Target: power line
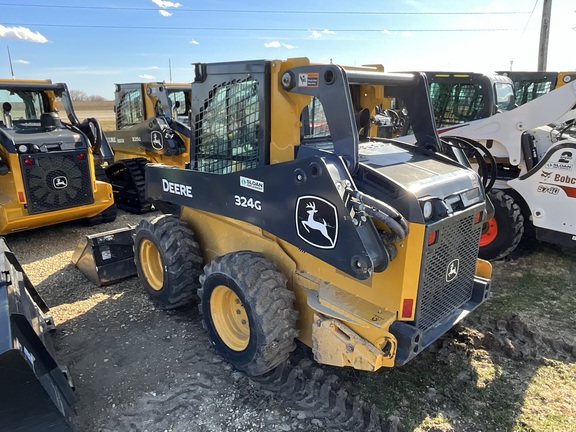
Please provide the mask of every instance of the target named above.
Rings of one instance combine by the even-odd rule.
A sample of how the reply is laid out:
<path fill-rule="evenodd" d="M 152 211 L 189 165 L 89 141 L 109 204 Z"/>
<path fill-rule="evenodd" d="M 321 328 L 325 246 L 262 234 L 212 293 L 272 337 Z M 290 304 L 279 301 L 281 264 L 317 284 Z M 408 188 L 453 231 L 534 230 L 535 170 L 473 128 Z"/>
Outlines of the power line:
<path fill-rule="evenodd" d="M 169 8 L 171 11 L 188 12 L 232 13 L 247 14 L 249 13 L 264 14 L 311 14 L 336 15 L 340 14 L 351 15 L 504 15 L 527 14 L 531 12 L 525 11 L 493 12 L 393 12 L 371 11 L 340 11 L 280 10 L 250 10 L 228 9 L 206 9 L 184 8 Z M 10 3 L 0 3 L 0 6 L 47 8 L 81 9 L 98 10 L 114 10 L 137 11 L 156 11 L 160 9 L 168 9 L 168 8 L 152 7 L 93 6 L 63 5 L 30 4 Z"/>
<path fill-rule="evenodd" d="M 137 29 L 170 30 L 218 31 L 273 31 L 300 32 L 319 31 L 321 34 L 323 30 L 318 30 L 311 28 L 286 28 L 272 27 L 252 28 L 230 27 L 185 27 L 163 26 L 136 26 L 112 25 L 66 24 L 19 23 L 4 23 L 5 26 L 49 27 L 66 28 L 85 28 L 108 29 L 124 29 L 122 30 Z M 384 29 L 348 28 L 350 29 L 330 29 L 330 31 L 335 33 L 356 32 L 381 32 L 385 31 L 390 32 L 493 32 L 516 31 L 520 29 L 512 28 L 502 28 L 470 29 L 471 28 L 460 29 Z"/>

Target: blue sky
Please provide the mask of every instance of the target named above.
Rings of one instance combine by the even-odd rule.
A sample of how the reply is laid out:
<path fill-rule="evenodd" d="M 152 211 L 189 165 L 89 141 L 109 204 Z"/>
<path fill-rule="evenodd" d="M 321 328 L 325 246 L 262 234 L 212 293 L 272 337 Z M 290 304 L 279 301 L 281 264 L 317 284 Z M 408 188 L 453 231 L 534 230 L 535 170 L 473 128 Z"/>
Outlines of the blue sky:
<path fill-rule="evenodd" d="M 112 99 L 115 82 L 170 81 L 170 63 L 173 82 L 190 82 L 193 78 L 192 63 L 249 59 L 280 59 L 305 56 L 314 61 L 356 65 L 381 62 L 388 71 L 413 70 L 441 70 L 480 71 L 509 70 L 512 61 L 513 70 L 536 70 L 543 0 L 463 0 L 329 1 L 284 2 L 219 0 L 208 2 L 193 0 L 168 1 L 164 0 L 0 0 L 0 77 L 10 77 L 8 46 L 17 78 L 47 78 L 68 84 L 69 88 Z M 576 70 L 576 5 L 573 0 L 553 0 L 547 70 Z"/>

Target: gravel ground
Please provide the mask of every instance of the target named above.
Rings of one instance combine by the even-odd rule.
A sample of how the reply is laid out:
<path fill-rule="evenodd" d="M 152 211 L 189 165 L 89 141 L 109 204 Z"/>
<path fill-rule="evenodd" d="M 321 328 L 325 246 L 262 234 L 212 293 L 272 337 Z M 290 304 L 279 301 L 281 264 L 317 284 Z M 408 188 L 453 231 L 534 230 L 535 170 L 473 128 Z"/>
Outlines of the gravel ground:
<path fill-rule="evenodd" d="M 359 400 L 350 398 L 335 376 L 329 376 L 311 362 L 309 352 L 301 346 L 289 365 L 275 375 L 254 381 L 237 372 L 217 355 L 210 345 L 201 324 L 196 305 L 170 312 L 157 309 L 148 298 L 135 276 L 108 287 L 95 287 L 71 262 L 73 251 L 85 235 L 136 224 L 143 217 L 120 212 L 115 222 L 87 228 L 79 221 L 11 235 L 7 241 L 34 285 L 49 306 L 57 326 L 54 341 L 59 361 L 69 365 L 77 399 L 75 425 L 78 431 L 86 432 L 139 431 L 210 431 L 379 430 L 389 426 Z"/>

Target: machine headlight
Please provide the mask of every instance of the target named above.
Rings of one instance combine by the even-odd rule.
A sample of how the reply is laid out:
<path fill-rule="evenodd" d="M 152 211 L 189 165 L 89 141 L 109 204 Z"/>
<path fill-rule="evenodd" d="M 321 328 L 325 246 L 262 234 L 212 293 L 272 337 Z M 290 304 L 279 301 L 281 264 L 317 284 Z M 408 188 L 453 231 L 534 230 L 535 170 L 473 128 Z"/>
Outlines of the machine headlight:
<path fill-rule="evenodd" d="M 423 205 L 423 215 L 425 220 L 429 219 L 432 215 L 433 211 L 433 207 L 432 202 L 428 201 L 426 201 Z"/>
<path fill-rule="evenodd" d="M 21 153 L 26 153 L 28 150 L 28 146 L 23 144 L 22 144 L 18 146 L 18 151 Z"/>

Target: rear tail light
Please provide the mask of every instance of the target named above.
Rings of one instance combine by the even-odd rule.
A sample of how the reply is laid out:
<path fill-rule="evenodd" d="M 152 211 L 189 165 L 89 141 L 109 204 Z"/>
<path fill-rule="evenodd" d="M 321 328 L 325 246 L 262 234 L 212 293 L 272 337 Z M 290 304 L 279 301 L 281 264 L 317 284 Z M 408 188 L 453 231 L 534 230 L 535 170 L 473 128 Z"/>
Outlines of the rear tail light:
<path fill-rule="evenodd" d="M 427 242 L 428 246 L 431 246 L 437 242 L 438 238 L 438 230 L 433 231 L 429 232 L 428 236 L 428 240 Z"/>

